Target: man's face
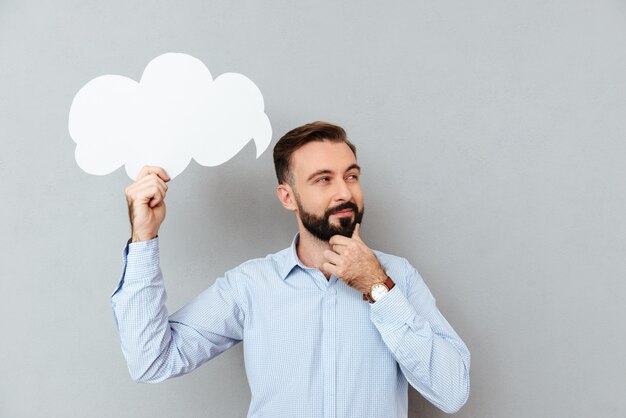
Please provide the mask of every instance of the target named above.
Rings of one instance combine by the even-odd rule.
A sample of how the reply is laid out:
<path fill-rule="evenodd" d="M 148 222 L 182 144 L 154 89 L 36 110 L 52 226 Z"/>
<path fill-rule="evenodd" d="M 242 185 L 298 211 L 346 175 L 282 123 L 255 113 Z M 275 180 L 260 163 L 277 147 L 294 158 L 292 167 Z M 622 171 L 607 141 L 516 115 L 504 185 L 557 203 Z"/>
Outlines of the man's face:
<path fill-rule="evenodd" d="M 313 235 L 323 241 L 328 241 L 334 235 L 351 236 L 357 223 L 361 222 L 364 208 L 362 191 L 360 184 L 360 167 L 357 165 L 355 155 L 345 143 L 324 141 L 322 142 L 311 142 L 300 148 L 292 154 L 291 167 L 293 178 L 292 186 L 297 207 L 296 211 L 304 227 Z"/>

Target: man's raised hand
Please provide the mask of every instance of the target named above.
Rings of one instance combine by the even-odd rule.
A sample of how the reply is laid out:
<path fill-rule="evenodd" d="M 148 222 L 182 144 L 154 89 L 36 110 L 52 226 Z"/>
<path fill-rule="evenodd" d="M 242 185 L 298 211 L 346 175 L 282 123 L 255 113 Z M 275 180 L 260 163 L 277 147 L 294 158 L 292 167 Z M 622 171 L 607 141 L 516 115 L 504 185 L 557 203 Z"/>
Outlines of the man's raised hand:
<path fill-rule="evenodd" d="M 135 182 L 126 187 L 125 192 L 129 210 L 129 215 L 132 231 L 132 242 L 143 241 L 150 240 L 157 236 L 159 228 L 165 217 L 166 210 L 164 201 L 166 193 L 168 189 L 166 182 L 170 181 L 170 178 L 162 168 L 158 167 L 144 166 L 141 171 Z"/>
<path fill-rule="evenodd" d="M 324 250 L 324 256 L 327 260 L 322 267 L 326 272 L 333 274 L 349 286 L 363 293 L 368 293 L 372 285 L 376 283 L 381 283 L 386 279 L 386 274 L 372 250 L 362 241 L 359 234 L 360 224 L 357 224 L 351 238 L 338 235 L 333 236 L 329 242 L 332 246 L 332 250 Z"/>

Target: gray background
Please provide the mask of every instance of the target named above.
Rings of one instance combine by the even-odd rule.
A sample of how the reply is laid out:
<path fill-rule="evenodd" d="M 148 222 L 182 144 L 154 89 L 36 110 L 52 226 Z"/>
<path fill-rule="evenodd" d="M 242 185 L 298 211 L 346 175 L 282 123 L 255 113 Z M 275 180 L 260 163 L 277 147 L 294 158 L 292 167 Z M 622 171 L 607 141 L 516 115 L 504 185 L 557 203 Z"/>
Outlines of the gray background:
<path fill-rule="evenodd" d="M 362 235 L 372 247 L 406 257 L 417 266 L 437 298 L 439 307 L 472 351 L 472 395 L 459 417 L 626 417 L 626 307 L 626 181 L 626 4 L 622 1 L 414 1 L 410 2 L 196 1 L 34 1 L 0 0 L 0 228 L 0 314 L 4 320 L 0 348 L 0 417 L 152 417 L 245 417 L 250 397 L 239 345 L 191 374 L 157 385 L 136 384 L 129 380 L 109 306 L 109 296 L 119 278 L 122 250 L 129 233 L 123 189 L 130 181 L 121 169 L 106 177 L 89 176 L 76 166 L 66 120 L 73 95 L 89 80 L 101 74 L 119 74 L 138 79 L 147 62 L 163 52 L 185 52 L 203 60 L 215 76 L 229 71 L 245 73 L 262 89 L 276 138 L 292 127 L 318 118 L 343 124 L 358 147 L 367 207 Z M 170 184 L 167 218 L 161 232 L 162 263 L 172 311 L 213 282 L 221 273 L 245 260 L 286 248 L 296 229 L 292 216 L 277 201 L 270 149 L 257 160 L 252 142 L 235 159 L 215 169 L 193 164 Z M 411 417 L 444 416 L 412 390 L 410 397 Z"/>

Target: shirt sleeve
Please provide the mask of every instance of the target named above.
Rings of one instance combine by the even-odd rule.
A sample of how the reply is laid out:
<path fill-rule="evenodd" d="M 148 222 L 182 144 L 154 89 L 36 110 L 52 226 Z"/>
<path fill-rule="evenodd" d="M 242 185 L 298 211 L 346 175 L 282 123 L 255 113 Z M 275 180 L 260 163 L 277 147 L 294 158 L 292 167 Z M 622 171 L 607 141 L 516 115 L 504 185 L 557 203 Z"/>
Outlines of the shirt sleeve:
<path fill-rule="evenodd" d="M 436 307 L 435 300 L 420 275 L 407 261 L 405 271 L 407 279 L 405 294 L 398 284 L 386 295 L 371 305 L 371 318 L 409 383 L 432 403 L 445 412 L 454 413 L 464 405 L 469 395 L 470 351 Z"/>
<path fill-rule="evenodd" d="M 210 287 L 170 317 L 165 306 L 166 298 L 163 277 L 159 263 L 158 238 L 148 241 L 127 244 L 124 251 L 122 276 L 111 298 L 114 317 L 120 336 L 122 350 L 127 362 L 131 378 L 136 381 L 154 383 L 189 372 L 242 340 L 244 316 L 238 305 L 236 290 L 232 285 L 232 280 L 227 276 L 220 278 Z"/>

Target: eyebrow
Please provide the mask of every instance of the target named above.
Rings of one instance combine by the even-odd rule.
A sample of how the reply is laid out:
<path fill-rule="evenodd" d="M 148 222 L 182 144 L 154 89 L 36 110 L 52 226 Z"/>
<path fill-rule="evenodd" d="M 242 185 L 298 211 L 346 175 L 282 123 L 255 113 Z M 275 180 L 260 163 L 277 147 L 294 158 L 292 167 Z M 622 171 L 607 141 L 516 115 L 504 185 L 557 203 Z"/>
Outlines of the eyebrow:
<path fill-rule="evenodd" d="M 318 170 L 313 173 L 307 178 L 307 182 L 311 180 L 317 176 L 325 174 L 331 174 L 335 173 L 331 170 L 327 169 L 320 169 L 322 170 Z M 360 166 L 355 163 L 351 165 L 344 171 L 349 171 L 353 169 L 357 169 L 360 173 L 361 169 Z"/>

